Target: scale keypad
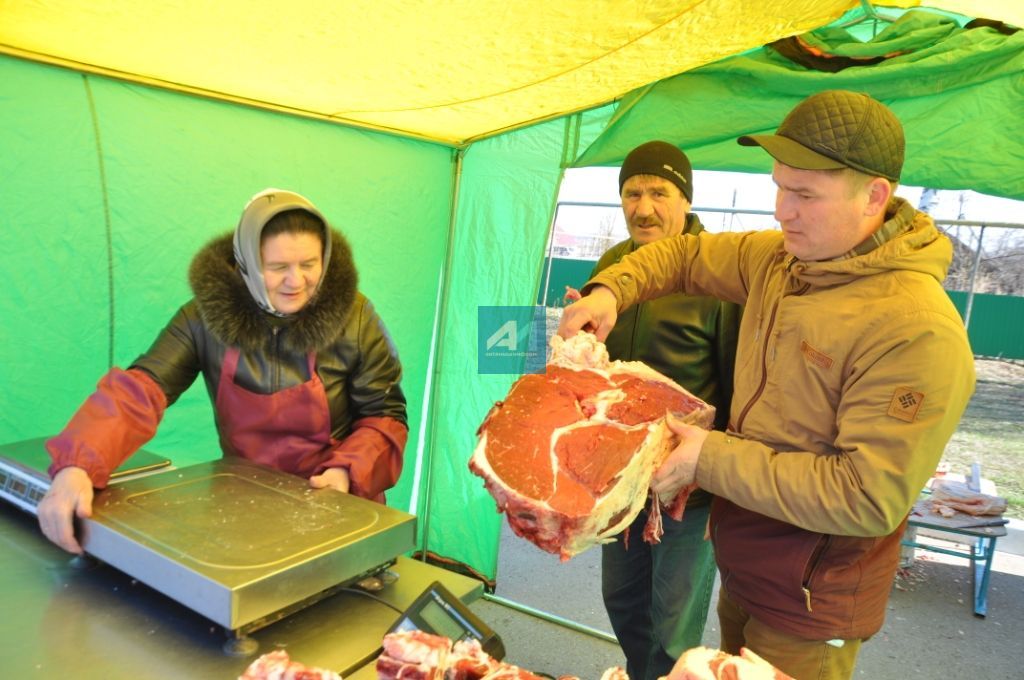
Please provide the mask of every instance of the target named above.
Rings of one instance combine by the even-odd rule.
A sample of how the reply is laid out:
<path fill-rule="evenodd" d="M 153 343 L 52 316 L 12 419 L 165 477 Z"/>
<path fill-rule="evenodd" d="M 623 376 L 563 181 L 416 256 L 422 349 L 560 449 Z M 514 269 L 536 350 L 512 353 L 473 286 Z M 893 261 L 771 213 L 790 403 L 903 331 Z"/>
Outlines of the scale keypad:
<path fill-rule="evenodd" d="M 34 514 L 39 503 L 49 488 L 46 485 L 34 479 L 27 478 L 14 471 L 0 467 L 0 496 L 12 502 L 22 508 Z"/>

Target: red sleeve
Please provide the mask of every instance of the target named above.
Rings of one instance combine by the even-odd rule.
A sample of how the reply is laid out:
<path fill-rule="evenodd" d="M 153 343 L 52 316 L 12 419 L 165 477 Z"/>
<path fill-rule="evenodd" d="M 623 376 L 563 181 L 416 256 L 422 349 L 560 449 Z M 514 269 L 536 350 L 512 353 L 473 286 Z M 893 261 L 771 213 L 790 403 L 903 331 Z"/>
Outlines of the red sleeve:
<path fill-rule="evenodd" d="M 46 447 L 53 461 L 48 470 L 51 478 L 64 468 L 74 466 L 84 468 L 96 488 L 104 488 L 112 471 L 139 448 L 153 437 L 167 405 L 167 399 L 160 387 L 146 372 L 137 369 L 123 370 L 114 367 L 100 381 L 95 392 L 82 404 L 61 433 L 46 442 Z"/>
<path fill-rule="evenodd" d="M 384 490 L 391 488 L 397 481 L 402 468 L 404 449 L 409 431 L 404 424 L 392 417 L 365 417 L 354 422 L 352 432 L 330 452 L 330 456 L 317 467 L 314 474 L 320 474 L 328 468 L 343 467 L 348 469 L 350 477 L 350 494 L 384 503 Z"/>

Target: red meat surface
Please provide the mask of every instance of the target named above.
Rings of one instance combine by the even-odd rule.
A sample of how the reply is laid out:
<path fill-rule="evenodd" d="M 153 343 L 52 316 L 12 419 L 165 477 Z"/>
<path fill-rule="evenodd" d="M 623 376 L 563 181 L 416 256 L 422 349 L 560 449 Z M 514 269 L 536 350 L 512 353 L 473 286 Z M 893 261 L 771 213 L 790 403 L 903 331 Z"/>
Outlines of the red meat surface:
<path fill-rule="evenodd" d="M 610 362 L 604 346 L 591 335 L 582 333 L 570 340 L 552 339 L 553 353 L 544 373 L 525 375 L 514 383 L 505 399 L 494 405 L 478 430 L 478 445 L 468 467 L 483 478 L 500 511 L 506 512 L 512 530 L 541 548 L 567 558 L 622 531 L 640 511 L 647 497 L 650 478 L 676 443 L 664 421 L 667 410 L 682 420 L 710 428 L 715 410 L 660 373 L 638 362 Z M 653 508 L 651 525 L 644 539 L 656 542 L 660 537 L 659 507 Z M 671 516 L 680 518 L 689 488 L 665 506 Z"/>

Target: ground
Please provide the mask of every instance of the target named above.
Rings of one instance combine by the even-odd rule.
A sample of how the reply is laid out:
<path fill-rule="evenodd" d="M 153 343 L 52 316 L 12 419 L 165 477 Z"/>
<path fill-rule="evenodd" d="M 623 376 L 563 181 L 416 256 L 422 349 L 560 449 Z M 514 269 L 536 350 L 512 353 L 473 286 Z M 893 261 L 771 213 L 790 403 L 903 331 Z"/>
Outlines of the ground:
<path fill-rule="evenodd" d="M 956 432 L 947 447 L 942 460 L 949 465 L 951 473 L 969 474 L 972 462 L 981 463 L 982 476 L 994 481 L 1001 496 L 1007 498 L 1009 505 L 1007 516 L 1024 519 L 1024 364 L 1008 361 L 976 359 L 977 381 L 976 390 Z"/>

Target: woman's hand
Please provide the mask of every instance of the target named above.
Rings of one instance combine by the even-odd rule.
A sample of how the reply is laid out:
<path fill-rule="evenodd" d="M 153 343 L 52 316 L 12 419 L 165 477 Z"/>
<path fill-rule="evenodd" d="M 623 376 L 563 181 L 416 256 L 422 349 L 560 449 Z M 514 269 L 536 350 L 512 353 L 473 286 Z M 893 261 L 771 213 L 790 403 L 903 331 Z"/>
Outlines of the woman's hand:
<path fill-rule="evenodd" d="M 334 468 L 329 468 L 321 474 L 309 478 L 310 485 L 314 488 L 331 488 L 348 494 L 350 490 L 350 476 L 348 470 L 342 467 L 336 467 Z"/>
<path fill-rule="evenodd" d="M 68 552 L 82 555 L 83 549 L 74 537 L 73 517 L 86 518 L 92 516 L 92 503 L 94 495 L 92 483 L 84 469 L 77 467 L 68 467 L 59 471 L 53 479 L 49 489 L 40 502 L 37 514 L 38 521 L 43 534 L 52 542 Z"/>

